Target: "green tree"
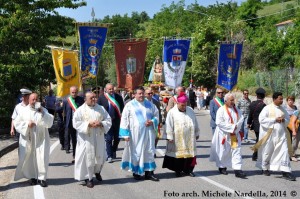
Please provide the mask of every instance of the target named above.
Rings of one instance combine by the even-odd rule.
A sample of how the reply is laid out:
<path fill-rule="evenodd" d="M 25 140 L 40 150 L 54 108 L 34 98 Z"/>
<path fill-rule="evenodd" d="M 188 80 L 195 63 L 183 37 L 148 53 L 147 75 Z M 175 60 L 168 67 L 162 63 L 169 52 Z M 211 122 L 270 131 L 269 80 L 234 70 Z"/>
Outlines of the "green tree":
<path fill-rule="evenodd" d="M 54 0 L 43 0 L 39 1 L 25 0 L 11 0 L 9 1 L 0 1 L 0 22 L 0 73 L 1 77 L 0 81 L 1 97 L 0 115 L 10 115 L 14 106 L 16 97 L 21 87 L 26 86 L 35 91 L 40 90 L 44 86 L 49 85 L 49 82 L 54 81 L 54 73 L 51 56 L 46 46 L 51 44 L 60 45 L 59 38 L 65 38 L 66 36 L 74 34 L 74 25 L 72 19 L 60 16 L 55 9 L 62 7 L 75 9 L 86 4 L 83 0 L 68 0 L 64 1 Z"/>
<path fill-rule="evenodd" d="M 257 12 L 258 10 L 262 8 L 262 5 L 261 0 L 247 0 L 247 1 L 242 3 L 240 7 L 238 9 L 238 19 L 243 20 L 245 20 L 248 25 L 253 28 L 255 28 L 257 25 L 257 21 L 258 20 L 254 19 L 258 17 Z"/>

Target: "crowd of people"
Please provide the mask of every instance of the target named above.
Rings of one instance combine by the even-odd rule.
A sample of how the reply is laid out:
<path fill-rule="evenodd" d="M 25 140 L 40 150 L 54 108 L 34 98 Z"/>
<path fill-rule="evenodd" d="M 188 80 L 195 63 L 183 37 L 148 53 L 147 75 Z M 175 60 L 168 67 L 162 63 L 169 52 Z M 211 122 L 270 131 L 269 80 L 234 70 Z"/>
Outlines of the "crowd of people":
<path fill-rule="evenodd" d="M 270 176 L 272 171 L 281 171 L 283 178 L 292 181 L 297 180 L 292 173 L 290 161 L 297 161 L 296 152 L 299 142 L 299 112 L 294 104 L 295 100 L 293 96 L 288 96 L 286 106 L 283 106 L 283 95 L 279 92 L 273 92 L 273 103 L 266 105 L 264 101 L 266 91 L 262 88 L 256 89 L 257 100 L 251 102 L 248 90 L 243 90 L 243 97 L 237 100 L 231 92 L 225 94 L 225 90 L 217 87 L 214 98 L 203 86 L 194 88 L 177 87 L 172 96 L 165 98 L 155 94 L 156 90 L 151 88 L 137 87 L 132 92 L 122 93 L 111 83 L 107 83 L 104 89 L 97 87 L 85 93 L 84 97 L 78 95 L 78 88 L 74 86 L 70 87 L 70 95 L 64 99 L 56 99 L 52 90 L 44 99 L 44 108 L 38 100 L 38 94 L 24 88 L 20 90 L 23 99 L 15 108 L 12 116 L 11 135 L 18 135 L 19 143 L 19 160 L 14 180 L 25 178 L 30 179 L 32 185 L 40 184 L 43 188 L 47 186 L 47 172 L 49 163 L 50 143 L 48 130 L 53 125 L 54 117 L 57 117 L 59 138 L 62 150 L 68 154 L 72 152 L 74 168 L 74 179 L 85 182 L 88 188 L 94 187 L 93 177 L 102 182 L 101 170 L 105 162 L 113 163 L 117 157 L 117 152 L 120 139 L 124 139 L 124 150 L 122 154 L 121 169 L 131 171 L 135 180 L 146 180 L 159 181 L 158 177 L 153 173 L 157 166 L 155 162 L 157 141 L 164 136 L 167 141 L 165 154 L 162 167 L 174 171 L 177 178 L 186 175 L 194 177 L 194 168 L 197 163 L 196 141 L 199 139 L 200 129 L 195 113 L 195 108 L 199 111 L 203 109 L 209 109 L 211 118 L 210 125 L 213 134 L 210 151 L 210 161 L 215 162 L 220 174 L 227 175 L 227 168 L 233 168 L 236 178 L 246 178 L 246 173 L 242 169 L 242 157 L 241 148 L 242 142 L 249 143 L 249 130 L 254 130 L 256 137 L 252 158 L 263 175 Z"/>

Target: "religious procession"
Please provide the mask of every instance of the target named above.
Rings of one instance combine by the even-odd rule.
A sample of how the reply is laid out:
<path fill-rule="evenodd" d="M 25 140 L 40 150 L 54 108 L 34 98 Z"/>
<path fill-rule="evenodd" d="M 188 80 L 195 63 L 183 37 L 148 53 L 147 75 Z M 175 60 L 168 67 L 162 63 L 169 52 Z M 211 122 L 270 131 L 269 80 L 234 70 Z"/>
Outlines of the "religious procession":
<path fill-rule="evenodd" d="M 62 82 L 59 78 L 63 78 L 61 71 L 69 71 L 78 70 L 75 59 L 67 57 L 65 62 L 64 50 L 53 48 L 53 61 L 59 83 L 57 96 L 62 97 L 66 96 L 66 89 L 70 92 L 61 103 L 57 103 L 51 89 L 45 99 L 45 109 L 38 100 L 38 94 L 26 88 L 21 88 L 22 102 L 16 106 L 12 118 L 11 134 L 14 135 L 14 127 L 19 136 L 19 161 L 15 176 L 15 180 L 26 178 L 31 180 L 31 185 L 39 184 L 43 187 L 47 187 L 47 171 L 49 163 L 49 136 L 48 129 L 52 126 L 56 111 L 60 116 L 60 137 L 61 150 L 65 150 L 67 154 L 72 152 L 74 168 L 74 179 L 85 182 L 88 188 L 94 188 L 93 177 L 102 182 L 101 170 L 105 162 L 112 163 L 116 156 L 116 152 L 121 138 L 125 143 L 120 168 L 132 172 L 134 180 L 141 180 L 144 175 L 145 180 L 160 181 L 153 172 L 157 166 L 155 162 L 156 147 L 159 139 L 164 137 L 167 141 L 166 150 L 162 167 L 174 171 L 177 178 L 186 175 L 195 177 L 193 170 L 196 164 L 196 142 L 199 138 L 201 129 L 195 115 L 194 109 L 202 110 L 203 106 L 205 89 L 199 87 L 198 91 L 192 84 L 188 89 L 181 85 L 188 52 L 189 40 L 165 40 L 164 64 L 160 63 L 160 58 L 156 57 L 149 79 L 156 83 L 158 79 L 161 84 L 148 87 L 140 86 L 143 82 L 141 75 L 144 66 L 136 63 L 143 63 L 145 58 L 145 52 L 141 58 L 139 45 L 146 47 L 146 42 L 117 41 L 115 49 L 116 53 L 129 51 L 130 57 L 123 55 L 115 56 L 121 60 L 116 63 L 124 63 L 116 66 L 118 70 L 124 72 L 118 74 L 118 86 L 108 82 L 104 88 L 96 87 L 80 96 L 79 92 L 82 87 L 79 75 L 77 80 L 79 84 L 74 85 Z M 209 110 L 211 117 L 210 125 L 213 133 L 210 156 L 209 160 L 215 162 L 220 174 L 227 175 L 227 168 L 233 168 L 236 178 L 246 178 L 246 174 L 242 169 L 242 161 L 241 144 L 243 139 L 247 142 L 249 128 L 255 129 L 256 143 L 253 147 L 253 158 L 257 167 L 262 170 L 263 175 L 269 176 L 271 171 L 281 171 L 283 178 L 292 181 L 296 180 L 291 170 L 290 160 L 296 160 L 295 153 L 300 140 L 296 137 L 299 126 L 297 126 L 298 112 L 295 106 L 290 104 L 285 109 L 281 106 L 283 102 L 283 94 L 279 92 L 273 92 L 273 102 L 267 106 L 263 101 L 266 91 L 262 88 L 256 89 L 257 101 L 251 102 L 248 97 L 249 91 L 243 90 L 244 97 L 236 103 L 235 97 L 230 91 L 236 83 L 237 77 L 229 73 L 233 70 L 238 70 L 242 49 L 242 44 L 222 44 L 220 50 L 220 70 L 227 68 L 226 73 L 219 73 L 216 94 L 209 102 Z M 87 75 L 97 75 L 97 67 L 96 56 L 100 56 L 101 47 L 96 46 L 99 36 L 89 33 L 96 28 L 100 33 L 103 28 L 105 34 L 107 27 L 80 26 L 78 30 L 84 30 L 86 42 L 80 42 L 87 51 L 83 56 L 81 65 Z M 294 116 L 292 128 L 287 128 L 291 116 Z M 157 88 L 165 87 L 173 89 L 162 90 L 158 93 Z M 225 55 L 236 53 L 235 57 L 222 55 L 223 48 Z M 54 54 L 62 54 L 62 62 Z M 120 93 L 120 88 L 125 88 L 125 92 Z M 124 96 L 132 91 L 131 96 Z M 289 98 L 293 103 L 296 98 Z M 207 93 L 206 98 L 210 99 Z"/>
<path fill-rule="evenodd" d="M 156 42 L 148 38 L 132 38 L 108 40 L 109 30 L 114 24 L 94 22 L 75 22 L 78 49 L 50 44 L 46 46 L 51 55 L 45 59 L 52 59 L 52 68 L 55 78 L 48 86 L 38 89 L 24 83 L 18 90 L 18 101 L 10 115 L 10 135 L 17 143 L 17 160 L 12 184 L 26 180 L 26 187 L 41 187 L 42 191 L 55 186 L 52 168 L 65 165 L 65 172 L 71 172 L 72 176 L 68 183 L 80 182 L 82 186 L 88 188 L 114 186 L 109 177 L 113 174 L 106 172 L 107 167 L 118 167 L 123 173 L 116 172 L 121 182 L 130 179 L 135 183 L 152 183 L 162 187 L 167 180 L 201 178 L 215 187 L 210 190 L 194 193 L 194 189 L 189 192 L 189 197 L 198 198 L 209 196 L 219 198 L 231 197 L 226 193 L 232 193 L 243 198 L 250 196 L 254 198 L 268 195 L 257 190 L 241 193 L 217 182 L 219 178 L 231 178 L 227 182 L 229 187 L 231 181 L 242 184 L 258 176 L 263 176 L 266 182 L 271 180 L 283 179 L 282 183 L 293 188 L 299 174 L 296 166 L 300 160 L 298 153 L 300 137 L 300 114 L 296 104 L 297 98 L 294 93 L 286 95 L 284 89 L 271 90 L 265 86 L 238 89 L 245 43 L 227 38 L 223 41 L 218 41 L 215 80 L 197 81 L 192 68 L 195 63 L 193 45 L 199 41 L 193 37 L 164 37 L 160 45 L 161 53 L 147 53 L 149 43 Z M 101 67 L 104 61 L 101 59 L 109 51 L 113 56 L 114 63 L 105 62 L 113 75 L 109 77 Z M 201 171 L 204 159 L 211 163 L 209 171 Z M 178 197 L 175 192 L 171 195 L 165 189 L 163 195 L 156 198 Z M 251 165 L 245 169 L 245 162 L 248 158 Z M 50 155 L 58 147 L 57 157 Z M 66 163 L 57 162 L 61 155 Z M 112 49 L 106 50 L 108 41 Z M 210 175 L 214 176 L 214 180 L 208 179 Z M 286 196 L 284 189 L 280 195 Z M 182 192 L 181 198 L 187 197 Z M 220 189 L 226 192 L 214 191 Z"/>

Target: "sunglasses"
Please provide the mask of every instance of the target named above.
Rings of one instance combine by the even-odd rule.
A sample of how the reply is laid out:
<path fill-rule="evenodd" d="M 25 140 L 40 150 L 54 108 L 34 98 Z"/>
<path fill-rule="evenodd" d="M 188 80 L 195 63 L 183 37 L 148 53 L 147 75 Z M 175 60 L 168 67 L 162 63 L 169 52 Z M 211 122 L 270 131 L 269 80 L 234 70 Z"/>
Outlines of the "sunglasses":
<path fill-rule="evenodd" d="M 217 92 L 217 94 L 223 94 L 223 92 Z"/>
<path fill-rule="evenodd" d="M 144 93 L 148 95 L 153 95 L 153 92 L 149 92 L 151 93 Z"/>

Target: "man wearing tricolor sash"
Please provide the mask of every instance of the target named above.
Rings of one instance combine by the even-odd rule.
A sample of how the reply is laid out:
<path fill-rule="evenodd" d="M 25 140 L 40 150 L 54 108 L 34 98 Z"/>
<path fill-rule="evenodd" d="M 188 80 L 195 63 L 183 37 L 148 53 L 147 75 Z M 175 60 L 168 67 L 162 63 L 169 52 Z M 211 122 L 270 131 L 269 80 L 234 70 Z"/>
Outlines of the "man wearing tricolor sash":
<path fill-rule="evenodd" d="M 73 115 L 77 108 L 78 108 L 84 103 L 84 99 L 82 97 L 78 96 L 78 89 L 76 86 L 72 86 L 71 88 L 70 86 L 70 96 L 67 97 L 63 102 L 64 123 L 65 127 L 65 145 L 64 147 L 66 151 L 66 153 L 70 153 L 70 138 L 72 139 L 73 157 L 72 163 L 74 163 L 75 159 L 75 155 L 77 139 L 76 131 L 73 127 L 72 121 Z"/>
<path fill-rule="evenodd" d="M 121 168 L 124 170 L 128 170 L 132 172 L 134 179 L 141 180 L 141 176 L 145 174 L 145 180 L 159 181 L 159 179 L 155 177 L 153 171 L 155 170 L 156 166 L 154 159 L 155 149 L 155 139 L 157 134 L 157 130 L 159 119 L 159 114 L 158 110 L 154 104 L 145 99 L 145 91 L 143 87 L 138 87 L 134 89 L 135 98 L 126 104 L 123 111 L 121 120 L 120 129 L 120 137 L 125 139 L 125 146 L 122 157 Z"/>
<path fill-rule="evenodd" d="M 112 125 L 105 137 L 106 144 L 107 158 L 108 163 L 112 163 L 114 161 L 112 160 L 116 158 L 116 152 L 118 148 L 119 140 L 119 132 L 121 116 L 124 107 L 124 103 L 122 98 L 119 94 L 115 93 L 114 86 L 113 84 L 109 83 L 107 83 L 105 89 L 105 93 L 99 96 L 98 103 L 99 105 L 103 106 L 110 116 L 112 121 Z"/>
<path fill-rule="evenodd" d="M 212 129 L 212 133 L 214 134 L 216 127 L 216 115 L 219 108 L 224 105 L 224 101 L 223 97 L 224 92 L 223 89 L 219 88 L 217 88 L 216 91 L 216 97 L 210 101 L 210 112 L 211 118 L 210 125 Z"/>
<path fill-rule="evenodd" d="M 210 154 L 210 161 L 215 161 L 220 173 L 226 175 L 228 174 L 227 167 L 233 168 L 235 172 L 235 176 L 239 178 L 245 178 L 246 176 L 241 169 L 242 165 L 241 144 L 242 137 L 240 133 L 241 126 L 243 123 L 243 116 L 240 111 L 240 110 L 235 107 L 234 101 L 234 97 L 231 93 L 225 94 L 225 105 L 220 107 L 217 112 L 216 117 L 216 127 L 215 132 L 213 136 Z"/>
<path fill-rule="evenodd" d="M 73 125 L 78 133 L 77 142 L 74 171 L 76 180 L 85 180 L 86 184 L 88 188 L 92 188 L 94 186 L 93 177 L 95 174 L 97 181 L 102 181 L 102 178 L 100 174 L 101 171 L 106 158 L 105 150 L 105 146 L 104 135 L 107 133 L 111 126 L 111 119 L 107 111 L 101 106 L 96 103 L 96 94 L 91 92 L 87 92 L 85 96 L 85 103 L 76 110 L 73 117 Z"/>
<path fill-rule="evenodd" d="M 291 181 L 295 181 L 296 179 L 291 172 L 291 166 L 289 157 L 289 153 L 292 153 L 292 151 L 290 135 L 287 129 L 287 126 L 289 122 L 289 116 L 285 109 L 281 106 L 283 102 L 283 98 L 282 93 L 276 91 L 273 95 L 273 103 L 270 104 L 264 107 L 259 116 L 260 129 L 259 134 L 259 140 L 253 148 L 255 152 L 258 148 L 258 158 L 256 164 L 258 168 L 263 170 L 263 175 L 270 176 L 269 170 L 274 171 L 281 171 L 283 178 Z"/>

